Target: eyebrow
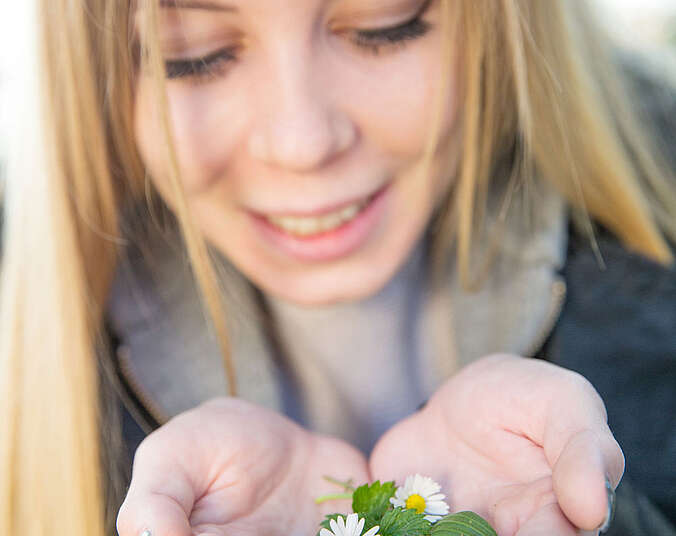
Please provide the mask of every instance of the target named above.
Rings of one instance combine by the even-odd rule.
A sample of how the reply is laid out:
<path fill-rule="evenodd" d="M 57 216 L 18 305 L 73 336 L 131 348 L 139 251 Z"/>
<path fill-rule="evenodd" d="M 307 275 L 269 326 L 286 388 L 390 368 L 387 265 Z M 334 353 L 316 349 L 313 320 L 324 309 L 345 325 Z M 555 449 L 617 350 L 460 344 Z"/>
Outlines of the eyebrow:
<path fill-rule="evenodd" d="M 236 7 L 222 4 L 217 2 L 206 0 L 160 0 L 160 7 L 169 8 L 178 8 L 214 11 L 237 12 L 238 10 Z"/>

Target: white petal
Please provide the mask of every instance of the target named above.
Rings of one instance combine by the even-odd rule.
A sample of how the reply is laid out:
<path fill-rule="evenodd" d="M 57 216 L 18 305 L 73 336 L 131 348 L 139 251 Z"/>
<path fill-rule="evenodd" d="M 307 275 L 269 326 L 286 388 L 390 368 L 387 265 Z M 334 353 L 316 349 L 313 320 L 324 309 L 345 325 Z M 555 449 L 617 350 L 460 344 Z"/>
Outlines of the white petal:
<path fill-rule="evenodd" d="M 365 518 L 361 518 L 359 521 L 355 530 L 355 536 L 357 536 L 361 535 L 365 522 Z"/>
<path fill-rule="evenodd" d="M 434 494 L 427 497 L 425 497 L 426 502 L 442 501 L 445 499 L 445 495 L 440 493 L 436 493 L 438 494 Z"/>
<path fill-rule="evenodd" d="M 325 528 L 322 527 L 320 530 L 320 536 L 335 536 L 334 533 Z"/>
<path fill-rule="evenodd" d="M 335 519 L 331 519 L 329 522 L 331 530 L 336 536 L 342 536 L 343 531 L 339 526 Z M 341 516 L 338 516 L 338 519 L 342 519 Z"/>
<path fill-rule="evenodd" d="M 356 536 L 356 532 L 355 530 L 358 523 L 358 514 L 354 513 L 348 515 L 346 525 L 345 532 L 346 536 Z"/>
<path fill-rule="evenodd" d="M 433 523 L 434 523 L 440 519 L 441 519 L 442 516 L 435 516 L 427 515 L 423 518 Z"/>
<path fill-rule="evenodd" d="M 440 491 L 440 485 L 432 480 L 431 478 L 425 477 L 421 477 L 421 480 L 419 484 L 419 491 L 421 495 L 431 495 Z"/>
<path fill-rule="evenodd" d="M 429 503 L 426 505 L 425 512 L 427 514 L 439 515 L 440 514 L 447 514 L 449 510 L 448 504 L 441 502 L 435 502 L 433 503 Z"/>
<path fill-rule="evenodd" d="M 405 505 L 405 501 L 398 498 L 393 498 L 395 497 L 391 498 L 390 499 L 390 503 L 395 507 L 404 507 Z"/>
<path fill-rule="evenodd" d="M 365 533 L 361 536 L 374 536 L 377 532 L 379 530 L 379 526 L 377 525 L 370 529 Z"/>

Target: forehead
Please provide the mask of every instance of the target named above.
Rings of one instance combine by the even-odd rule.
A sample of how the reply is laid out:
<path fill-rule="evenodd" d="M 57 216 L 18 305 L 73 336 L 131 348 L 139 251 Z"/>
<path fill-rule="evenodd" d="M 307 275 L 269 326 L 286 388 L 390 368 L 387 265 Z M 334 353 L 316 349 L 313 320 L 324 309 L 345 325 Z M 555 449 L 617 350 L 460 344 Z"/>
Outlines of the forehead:
<path fill-rule="evenodd" d="M 198 11 L 218 13 L 238 13 L 249 9 L 266 8 L 275 8 L 279 10 L 291 10 L 301 5 L 306 8 L 309 4 L 316 4 L 323 7 L 339 4 L 368 13 L 368 11 L 391 7 L 409 7 L 416 4 L 416 0 L 294 0 L 290 2 L 286 0 L 234 0 L 159 0 L 159 6 L 163 8 L 188 11 Z"/>
<path fill-rule="evenodd" d="M 221 22 L 231 22 L 240 21 L 249 24 L 260 25 L 264 32 L 281 31 L 296 31 L 299 25 L 314 26 L 317 18 L 327 16 L 342 24 L 358 23 L 364 25 L 374 25 L 400 22 L 401 18 L 426 5 L 433 0 L 133 0 L 135 5 L 134 32 L 139 37 L 145 33 L 146 22 L 145 9 L 154 4 L 159 6 L 159 25 L 172 35 L 174 39 L 182 39 L 185 31 L 193 35 L 221 26 Z"/>

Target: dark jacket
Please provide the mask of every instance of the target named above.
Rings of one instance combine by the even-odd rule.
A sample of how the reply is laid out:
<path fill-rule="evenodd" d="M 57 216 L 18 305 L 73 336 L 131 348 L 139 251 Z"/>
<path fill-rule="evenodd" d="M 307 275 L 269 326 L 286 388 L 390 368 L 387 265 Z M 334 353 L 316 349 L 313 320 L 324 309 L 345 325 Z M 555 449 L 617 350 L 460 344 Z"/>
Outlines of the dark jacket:
<path fill-rule="evenodd" d="M 612 535 L 676 535 L 676 270 L 666 268 L 627 251 L 609 236 L 602 236 L 598 243 L 607 268 L 602 270 L 586 239 L 573 235 L 563 275 L 568 287 L 567 299 L 558 322 L 539 356 L 561 366 L 579 372 L 592 383 L 606 404 L 609 426 L 624 451 L 626 462 L 625 474 L 618 490 L 618 509 Z"/>
<path fill-rule="evenodd" d="M 567 298 L 557 324 L 540 353 L 541 357 L 563 367 L 579 372 L 592 383 L 606 404 L 609 425 L 625 454 L 626 464 L 625 474 L 619 487 L 616 520 L 609 535 L 676 535 L 676 267 L 667 268 L 626 250 L 605 230 L 601 229 L 598 243 L 606 268 L 601 268 L 587 238 L 583 238 L 571 230 L 568 257 L 562 274 L 567 284 Z M 657 87 L 635 59 L 627 58 L 626 65 L 641 98 L 637 103 L 643 114 L 650 118 L 672 169 L 676 173 L 676 96 Z"/>

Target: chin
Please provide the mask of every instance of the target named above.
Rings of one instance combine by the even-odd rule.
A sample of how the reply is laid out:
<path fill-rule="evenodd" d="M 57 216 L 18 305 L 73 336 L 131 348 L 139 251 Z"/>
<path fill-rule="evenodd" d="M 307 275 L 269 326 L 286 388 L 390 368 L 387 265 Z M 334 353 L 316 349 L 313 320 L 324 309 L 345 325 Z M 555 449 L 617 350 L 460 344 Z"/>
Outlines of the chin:
<path fill-rule="evenodd" d="M 289 281 L 287 285 L 271 288 L 265 288 L 264 290 L 279 299 L 304 307 L 316 307 L 329 306 L 344 303 L 356 302 L 367 299 L 376 294 L 387 284 L 391 277 L 390 272 L 383 278 L 383 271 L 369 269 L 366 277 L 360 277 L 355 274 L 345 274 L 332 277 L 322 277 L 317 281 L 307 279 L 300 281 Z"/>

